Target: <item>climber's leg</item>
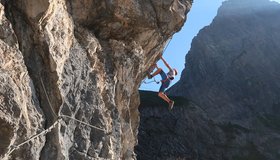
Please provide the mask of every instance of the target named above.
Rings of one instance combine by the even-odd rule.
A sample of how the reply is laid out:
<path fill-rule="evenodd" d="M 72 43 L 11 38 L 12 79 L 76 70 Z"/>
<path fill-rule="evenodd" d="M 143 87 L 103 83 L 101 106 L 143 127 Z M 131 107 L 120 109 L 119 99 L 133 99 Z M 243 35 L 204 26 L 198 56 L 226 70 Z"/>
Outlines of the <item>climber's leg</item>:
<path fill-rule="evenodd" d="M 162 69 L 157 67 L 157 70 L 152 74 L 148 74 L 148 78 L 150 79 L 160 73 L 163 72 Z"/>
<path fill-rule="evenodd" d="M 152 74 L 152 78 L 153 77 L 160 73 L 162 70 L 161 68 L 157 68 L 157 70 Z"/>
<path fill-rule="evenodd" d="M 171 101 L 164 93 L 165 92 L 160 92 L 159 91 L 158 96 L 168 103 Z"/>
<path fill-rule="evenodd" d="M 169 109 L 170 111 L 173 107 L 174 103 L 175 102 L 171 100 L 166 96 L 167 95 L 163 93 L 165 92 L 159 92 L 158 95 L 159 97 L 166 101 L 169 105 Z"/>

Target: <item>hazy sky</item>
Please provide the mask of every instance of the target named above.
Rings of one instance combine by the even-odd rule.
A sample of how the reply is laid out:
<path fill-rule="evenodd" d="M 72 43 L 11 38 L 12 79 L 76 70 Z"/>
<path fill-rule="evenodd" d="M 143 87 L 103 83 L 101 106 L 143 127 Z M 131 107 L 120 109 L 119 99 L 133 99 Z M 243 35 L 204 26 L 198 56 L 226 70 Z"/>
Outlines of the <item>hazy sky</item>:
<path fill-rule="evenodd" d="M 176 68 L 180 74 L 173 80 L 171 85 L 175 84 L 180 78 L 182 70 L 184 69 L 185 57 L 190 48 L 191 42 L 194 36 L 196 36 L 200 29 L 210 24 L 217 13 L 218 8 L 221 6 L 222 2 L 227 0 L 194 0 L 191 10 L 187 16 L 187 20 L 181 31 L 175 34 L 170 42 L 169 46 L 164 53 L 164 58 L 168 61 L 172 68 Z M 143 84 L 139 89 L 144 90 L 159 91 L 158 90 L 161 84 L 151 83 L 149 84 Z M 158 62 L 158 65 L 163 68 L 164 71 L 169 71 L 162 62 Z M 160 76 L 156 76 L 156 80 L 161 80 Z M 280 3 L 280 0 L 272 0 L 275 1 Z M 149 82 L 148 78 L 146 81 Z"/>

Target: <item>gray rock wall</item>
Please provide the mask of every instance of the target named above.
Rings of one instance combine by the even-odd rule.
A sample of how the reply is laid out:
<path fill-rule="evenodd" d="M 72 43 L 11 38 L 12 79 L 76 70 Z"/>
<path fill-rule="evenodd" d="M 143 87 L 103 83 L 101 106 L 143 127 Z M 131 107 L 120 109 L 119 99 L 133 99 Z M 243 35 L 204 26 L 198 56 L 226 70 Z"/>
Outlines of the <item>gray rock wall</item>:
<path fill-rule="evenodd" d="M 4 8 L 0 3 L 0 54 L 0 118 L 0 127 L 1 125 L 0 134 L 0 157 L 4 157 L 6 153 L 11 151 L 13 145 L 24 141 L 38 132 L 40 132 L 44 127 L 45 118 L 42 111 L 37 97 L 35 94 L 35 89 L 32 81 L 29 76 L 27 68 L 24 64 L 23 56 L 20 51 L 16 36 L 11 24 L 5 16 Z M 20 148 L 13 153 L 16 155 L 26 159 L 38 159 L 41 154 L 37 151 L 42 149 L 46 139 L 35 139 L 35 140 L 25 145 L 25 148 Z"/>
<path fill-rule="evenodd" d="M 136 1 L 119 0 L 115 1 L 103 0 L 83 1 L 77 0 L 66 1 L 62 0 L 53 1 L 41 0 L 2 0 L 0 6 L 0 71 L 1 76 L 0 91 L 1 110 L 0 111 L 1 130 L 0 159 L 130 159 L 136 158 L 133 149 L 137 142 L 137 130 L 139 123 L 138 107 L 139 103 L 138 89 L 146 69 L 157 60 L 158 55 L 169 37 L 181 28 L 186 18 L 186 14 L 191 6 L 192 0 Z M 59 120 L 59 122 L 50 132 L 32 140 L 18 148 L 13 148 L 52 125 Z M 102 129 L 97 129 L 80 123 L 63 115 L 69 116 Z"/>

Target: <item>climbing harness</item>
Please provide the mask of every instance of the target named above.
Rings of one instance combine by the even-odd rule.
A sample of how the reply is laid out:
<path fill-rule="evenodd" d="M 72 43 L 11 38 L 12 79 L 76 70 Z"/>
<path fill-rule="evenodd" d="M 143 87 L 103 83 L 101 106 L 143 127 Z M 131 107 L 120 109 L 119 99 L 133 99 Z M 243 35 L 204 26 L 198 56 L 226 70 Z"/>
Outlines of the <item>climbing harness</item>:
<path fill-rule="evenodd" d="M 169 80 L 170 80 L 167 76 L 167 78 L 160 81 L 163 83 L 164 83 Z"/>

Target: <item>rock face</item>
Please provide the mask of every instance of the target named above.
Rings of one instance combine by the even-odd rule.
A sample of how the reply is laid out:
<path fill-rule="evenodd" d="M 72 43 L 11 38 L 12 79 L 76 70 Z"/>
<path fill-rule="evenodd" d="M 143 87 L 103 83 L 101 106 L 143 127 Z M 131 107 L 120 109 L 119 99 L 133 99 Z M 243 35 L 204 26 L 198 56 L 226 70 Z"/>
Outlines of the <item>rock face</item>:
<path fill-rule="evenodd" d="M 278 160 L 280 156 L 280 120 L 279 116 L 280 110 L 280 42 L 280 7 L 278 3 L 267 0 L 230 0 L 223 3 L 219 10 L 217 15 L 211 24 L 200 31 L 193 41 L 191 49 L 186 57 L 186 64 L 180 81 L 167 92 L 174 96 L 181 96 L 189 100 L 190 104 L 180 104 L 176 98 L 173 112 L 168 112 L 166 104 L 160 105 L 152 103 L 141 105 L 141 123 L 139 133 L 139 144 L 137 151 L 140 159 L 173 159 L 224 160 Z M 174 158 L 173 155 L 181 155 Z"/>
<path fill-rule="evenodd" d="M 0 4 L 0 53 L 0 124 L 1 127 L 0 132 L 0 157 L 4 156 L 9 151 L 8 149 L 14 144 L 22 142 L 38 132 L 44 127 L 44 122 L 45 122 L 42 111 L 40 107 L 38 99 L 35 93 L 35 89 L 31 79 L 30 78 L 26 67 L 24 64 L 23 56 L 20 51 L 16 36 L 9 21 L 4 14 L 4 7 Z M 28 159 L 39 159 L 40 153 L 37 151 L 42 149 L 46 139 L 35 139 L 35 140 L 25 145 L 25 148 L 20 148 L 13 153 L 16 155 Z"/>
<path fill-rule="evenodd" d="M 264 144 L 266 151 L 260 150 L 258 146 L 254 143 L 261 139 L 260 136 L 256 136 L 254 131 L 232 122 L 218 122 L 213 117 L 209 117 L 208 112 L 199 106 L 189 100 L 182 97 L 170 96 L 176 103 L 172 111 L 167 110 L 167 104 L 157 97 L 157 93 L 147 92 L 140 92 L 141 104 L 139 108 L 141 117 L 138 138 L 139 142 L 135 149 L 137 155 L 137 159 L 142 160 L 150 159 L 157 160 L 222 160 L 226 160 L 230 159 L 235 160 L 263 160 L 278 159 L 277 150 L 279 147 L 279 140 L 269 144 Z M 248 140 L 248 139 L 258 138 L 253 141 Z"/>
<path fill-rule="evenodd" d="M 109 0 L 72 0 L 68 1 L 64 0 L 51 1 L 45 0 L 1 0 L 0 9 L 0 92 L 0 123 L 1 127 L 0 136 L 0 159 L 126 159 L 136 158 L 133 149 L 137 142 L 137 131 L 139 123 L 138 107 L 139 103 L 138 89 L 146 69 L 157 60 L 158 55 L 169 37 L 181 28 L 186 18 L 186 14 L 191 6 L 192 0 L 166 0 L 162 1 L 154 0 L 147 1 Z M 21 143 L 39 133 L 43 134 L 23 144 Z M 52 126 L 47 134 L 43 131 Z M 77 122 L 78 119 L 84 123 Z"/>
<path fill-rule="evenodd" d="M 250 0 L 245 1 L 233 0 L 223 3 L 211 25 L 201 30 L 197 37 L 194 38 L 191 49 L 186 57 L 186 65 L 179 83 L 170 90 L 170 94 L 187 97 L 207 110 L 215 117 L 222 120 L 239 120 L 243 121 L 243 118 L 248 119 L 246 113 L 253 113 L 250 111 L 263 112 L 271 112 L 273 107 L 279 105 L 280 85 L 279 81 L 280 75 L 278 59 L 280 59 L 280 42 L 279 35 L 280 17 L 278 14 L 280 7 L 278 3 L 265 0 L 252 1 Z"/>
<path fill-rule="evenodd" d="M 135 149 L 137 154 L 137 159 L 141 160 L 145 160 L 149 159 L 154 160 L 178 160 L 176 159 L 193 160 L 198 159 L 197 153 L 193 144 L 197 143 L 199 138 L 194 138 L 200 136 L 198 132 L 193 132 L 200 129 L 193 125 L 196 124 L 203 124 L 206 120 L 200 114 L 202 113 L 200 108 L 196 105 L 190 102 L 186 99 L 178 97 L 170 97 L 176 101 L 176 105 L 172 112 L 168 111 L 168 105 L 156 95 L 158 94 L 154 92 L 141 91 L 140 94 L 141 104 L 139 108 L 141 119 L 139 128 L 138 139 L 139 139 L 138 144 Z M 202 125 L 196 125 L 201 127 Z"/>

